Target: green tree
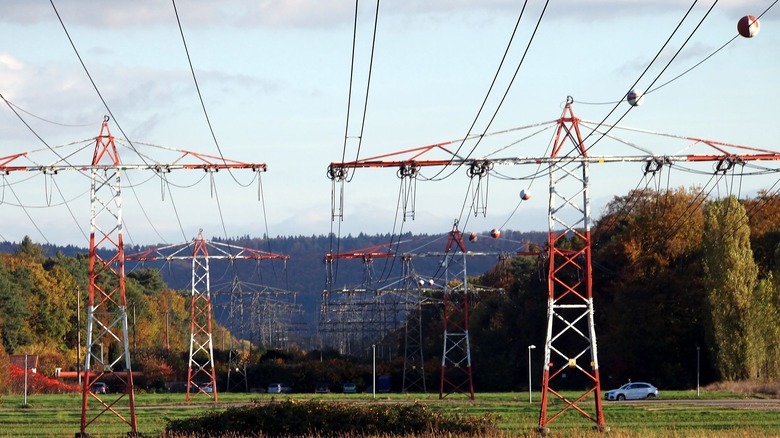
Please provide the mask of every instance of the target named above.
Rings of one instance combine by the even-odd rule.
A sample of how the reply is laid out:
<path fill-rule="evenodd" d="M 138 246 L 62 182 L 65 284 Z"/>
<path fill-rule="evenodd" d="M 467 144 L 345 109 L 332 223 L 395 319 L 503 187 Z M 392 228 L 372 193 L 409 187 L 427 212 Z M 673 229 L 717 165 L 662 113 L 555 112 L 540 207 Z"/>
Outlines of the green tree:
<path fill-rule="evenodd" d="M 774 380 L 780 378 L 780 310 L 778 306 L 778 293 L 771 274 L 767 278 L 760 280 L 753 293 L 748 315 L 749 325 L 749 339 L 756 341 L 749 343 L 753 365 L 758 372 L 755 377 Z"/>
<path fill-rule="evenodd" d="M 0 260 L 0 315 L 4 315 L 0 327 L 2 334 L 2 342 L 6 350 L 10 353 L 14 353 L 18 347 L 29 344 L 33 341 L 33 337 L 28 325 L 29 309 L 25 302 L 23 293 L 19 289 L 13 273 L 9 266 L 11 258 L 5 254 Z"/>
<path fill-rule="evenodd" d="M 745 209 L 734 196 L 708 203 L 705 218 L 703 249 L 703 264 L 711 316 L 710 335 L 714 342 L 716 364 L 722 378 L 729 380 L 745 379 L 757 376 L 758 366 L 756 355 L 759 340 L 750 336 L 756 328 L 750 326 L 751 303 L 758 280 L 758 267 L 753 258 L 750 243 L 750 232 Z"/>

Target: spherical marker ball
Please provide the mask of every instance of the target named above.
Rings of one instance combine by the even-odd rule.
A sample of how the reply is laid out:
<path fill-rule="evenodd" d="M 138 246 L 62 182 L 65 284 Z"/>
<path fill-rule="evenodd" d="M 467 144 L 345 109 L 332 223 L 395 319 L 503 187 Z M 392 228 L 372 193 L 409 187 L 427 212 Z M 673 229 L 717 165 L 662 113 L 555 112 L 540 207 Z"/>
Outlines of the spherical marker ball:
<path fill-rule="evenodd" d="M 523 200 L 529 200 L 531 197 L 530 191 L 526 190 L 521 190 L 520 193 L 520 198 Z"/>
<path fill-rule="evenodd" d="M 478 237 L 479 236 L 475 233 L 470 233 L 469 237 L 469 241 L 477 241 Z"/>
<path fill-rule="evenodd" d="M 627 95 L 627 99 L 628 103 L 632 106 L 641 106 L 644 100 L 644 96 L 643 91 L 636 89 L 632 89 Z"/>
<path fill-rule="evenodd" d="M 759 33 L 760 28 L 760 24 L 757 18 L 750 15 L 742 17 L 737 24 L 737 29 L 740 35 L 746 38 L 751 38 L 755 36 Z"/>
<path fill-rule="evenodd" d="M 490 233 L 491 237 L 495 239 L 499 238 L 501 234 L 501 231 L 498 229 L 492 229 Z"/>

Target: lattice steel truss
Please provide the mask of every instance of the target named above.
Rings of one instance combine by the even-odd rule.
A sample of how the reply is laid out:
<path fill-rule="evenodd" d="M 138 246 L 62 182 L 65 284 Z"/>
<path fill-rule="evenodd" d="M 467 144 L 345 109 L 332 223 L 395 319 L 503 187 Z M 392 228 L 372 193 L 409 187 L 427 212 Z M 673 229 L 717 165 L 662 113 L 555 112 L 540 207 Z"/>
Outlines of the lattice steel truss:
<path fill-rule="evenodd" d="M 392 288 L 377 289 L 355 288 L 345 290 L 331 291 L 323 294 L 323 301 L 320 307 L 319 331 L 324 346 L 334 348 L 342 354 L 370 354 L 372 345 L 376 345 L 378 359 L 391 359 L 395 350 L 396 342 L 388 336 L 403 328 L 407 309 L 405 290 Z"/>
<path fill-rule="evenodd" d="M 212 397 L 214 402 L 218 402 L 218 394 L 216 380 L 216 371 L 214 365 L 212 329 L 212 308 L 210 286 L 209 261 L 208 248 L 200 230 L 198 235 L 193 242 L 191 295 L 191 324 L 186 401 L 190 402 L 193 389 L 196 391 L 194 395 L 203 394 Z M 210 383 L 211 393 L 206 392 L 205 385 Z"/>
<path fill-rule="evenodd" d="M 234 277 L 231 285 L 231 289 L 229 293 L 229 321 L 231 329 L 227 375 L 227 380 L 225 388 L 226 392 L 239 391 L 248 392 L 247 367 L 250 355 L 247 349 L 247 342 L 240 342 L 240 349 L 234 344 L 234 340 L 240 328 L 245 325 L 244 309 L 242 295 L 242 289 L 241 284 L 237 277 Z"/>
<path fill-rule="evenodd" d="M 374 284 L 373 263 L 374 258 L 385 258 L 395 256 L 391 251 L 378 251 L 388 245 L 378 245 L 373 247 L 339 254 L 326 254 L 324 259 L 326 270 L 326 288 L 322 294 L 318 331 L 322 345 L 334 348 L 342 354 L 370 354 L 372 345 L 377 346 L 377 357 L 381 359 L 391 359 L 395 351 L 396 343 L 393 335 L 399 335 L 398 330 L 404 326 L 407 311 L 406 302 L 406 290 L 398 287 L 398 282 L 378 286 Z M 334 261 L 342 259 L 360 259 L 363 264 L 363 280 L 360 287 L 333 289 L 334 275 Z"/>
<path fill-rule="evenodd" d="M 425 287 L 430 285 L 416 274 L 412 266 L 412 256 L 405 254 L 402 258 L 403 267 L 402 284 L 406 294 L 406 306 L 404 356 L 403 383 L 402 392 L 411 392 L 416 391 L 427 392 L 423 347 L 422 312 L 422 306 L 427 300 Z"/>
<path fill-rule="evenodd" d="M 146 145 L 174 157 L 167 163 L 153 160 L 148 154 L 140 154 L 129 141 L 124 140 L 144 163 L 130 164 L 120 160 L 115 142 L 122 142 L 111 135 L 107 115 L 103 121 L 99 135 L 95 139 L 95 147 L 89 164 L 73 162 L 83 148 L 62 154 L 51 148 L 0 157 L 0 172 L 7 175 L 13 172 L 41 172 L 52 177 L 65 170 L 84 174 L 89 171 L 91 184 L 90 217 L 89 295 L 87 323 L 86 349 L 82 390 L 80 430 L 76 436 L 90 436 L 85 430 L 106 414 L 116 417 L 131 427 L 130 435 L 137 435 L 133 379 L 128 345 L 127 306 L 125 292 L 125 263 L 121 190 L 121 174 L 130 170 L 153 171 L 159 175 L 176 170 L 199 170 L 212 174 L 221 169 L 250 169 L 255 172 L 265 172 L 267 165 L 260 163 L 246 163 L 196 152 Z M 91 385 L 107 377 L 115 379 L 121 390 L 110 395 L 95 394 Z M 54 152 L 56 159 L 32 159 L 42 151 Z"/>
<path fill-rule="evenodd" d="M 605 428 L 601 397 L 592 287 L 589 181 L 589 162 L 578 158 L 588 156 L 580 130 L 579 120 L 574 116 L 568 101 L 558 125 L 551 157 L 565 159 L 550 161 L 549 197 L 548 272 L 548 297 L 547 324 L 542 383 L 542 397 L 539 421 L 539 429 L 545 432 L 548 424 L 566 411 L 573 410 L 593 421 L 600 430 Z M 579 395 L 571 400 L 558 389 L 564 384 L 564 379 L 577 382 L 577 386 L 587 388 Z M 581 404 L 590 395 L 595 401 L 594 410 L 586 410 Z M 570 245 L 564 245 L 567 238 L 574 238 L 579 241 L 576 245 L 579 249 L 564 249 Z M 551 394 L 563 404 L 553 404 L 550 399 Z M 550 413 L 550 407 L 557 410 Z"/>
<path fill-rule="evenodd" d="M 544 125 L 557 129 L 553 154 L 483 159 L 463 157 L 447 148 L 455 142 L 463 145 L 466 141 L 483 142 L 487 134 L 348 161 L 329 163 L 327 174 L 333 183 L 334 212 L 337 207 L 339 214 L 332 216 L 343 220 L 344 183 L 351 179 L 351 173 L 360 168 L 394 168 L 402 182 L 401 189 L 409 187 L 407 180 L 415 179 L 421 170 L 430 167 L 467 166 L 469 178 L 488 176 L 493 165 L 527 165 L 548 166 L 550 178 L 549 237 L 546 257 L 549 261 L 547 328 L 543 382 L 543 397 L 538 428 L 544 431 L 549 423 L 567 411 L 577 412 L 596 424 L 597 429 L 606 430 L 601 404 L 599 370 L 593 316 L 593 305 L 589 197 L 589 163 L 642 163 L 646 175 L 679 165 L 714 164 L 714 171 L 703 170 L 718 177 L 731 173 L 751 162 L 762 162 L 760 175 L 769 169 L 769 163 L 777 164 L 780 160 L 780 151 L 772 150 L 693 137 L 667 134 L 580 120 L 572 112 L 573 99 L 569 95 L 562 117 L 549 122 L 517 128 L 528 129 Z M 588 154 L 579 127 L 585 127 L 600 140 L 616 140 L 619 147 L 611 149 L 612 155 Z M 652 147 L 644 147 L 634 141 L 620 138 L 613 133 L 618 130 L 635 134 L 652 135 L 655 139 Z M 583 395 L 570 400 L 563 396 L 560 390 L 564 376 L 578 387 L 588 386 Z M 479 190 L 472 193 L 472 205 L 476 213 L 485 213 L 487 189 L 485 180 L 485 198 Z M 551 395 L 563 402 L 558 412 L 548 412 Z M 595 409 L 587 410 L 579 405 L 588 400 L 591 393 L 595 399 Z M 666 145 L 666 152 L 657 147 L 661 138 L 680 140 Z M 563 240 L 576 236 L 573 249 L 564 248 Z M 403 198 L 405 212 L 413 191 Z M 505 130 L 488 134 L 495 135 L 511 131 Z M 679 141 L 685 141 L 684 147 L 679 147 Z"/>
<path fill-rule="evenodd" d="M 187 391 L 186 402 L 190 401 L 193 390 L 195 396 L 202 394 L 212 398 L 214 402 L 218 402 L 218 395 L 213 355 L 212 320 L 213 311 L 212 307 L 209 268 L 209 259 L 224 259 L 232 263 L 236 260 L 256 260 L 277 259 L 288 260 L 289 256 L 271 253 L 254 249 L 241 247 L 229 244 L 205 240 L 200 229 L 198 236 L 191 242 L 152 249 L 126 256 L 130 260 L 146 261 L 163 260 L 167 262 L 175 260 L 191 260 L 192 266 L 191 295 L 191 323 Z M 186 254 L 186 250 L 191 248 L 192 254 Z M 210 383 L 210 391 L 205 388 Z M 209 247 L 213 253 L 209 255 Z"/>
<path fill-rule="evenodd" d="M 466 395 L 473 400 L 474 396 L 469 329 L 469 285 L 466 264 L 466 255 L 467 251 L 457 220 L 449 234 L 444 257 L 444 303 L 443 308 L 444 330 L 444 339 L 441 366 L 440 391 L 439 395 L 440 399 L 456 392 Z M 454 267 L 455 277 L 450 278 L 450 273 Z M 456 256 L 455 252 L 460 252 L 460 257 Z"/>
<path fill-rule="evenodd" d="M 302 304 L 297 302 L 298 292 L 242 281 L 236 277 L 232 281 L 228 290 L 224 290 L 220 285 L 212 287 L 219 303 L 214 307 L 226 309 L 231 334 L 228 347 L 229 353 L 226 388 L 228 392 L 246 392 L 250 390 L 246 376 L 253 345 L 263 349 L 288 349 L 295 343 L 301 344 L 305 339 L 306 331 L 305 311 Z M 228 297 L 227 301 L 219 297 Z M 220 320 L 220 312 L 216 317 Z"/>
<path fill-rule="evenodd" d="M 89 264 L 89 275 L 90 279 L 87 318 L 86 348 L 82 394 L 82 412 L 79 436 L 88 436 L 86 429 L 104 414 L 111 413 L 130 426 L 132 435 L 137 433 L 137 422 L 135 409 L 133 380 L 128 339 L 127 306 L 125 291 L 124 258 L 121 205 L 121 162 L 108 125 L 108 117 L 105 117 L 97 138 L 91 168 L 91 222 Z M 116 394 L 97 394 L 92 385 L 108 375 L 115 377 L 120 383 L 123 390 Z M 125 398 L 130 415 L 124 414 L 118 409 Z M 90 416 L 90 401 L 96 402 L 97 414 Z M 104 352 L 107 345 L 109 357 L 116 350 L 116 356 L 106 358 Z"/>

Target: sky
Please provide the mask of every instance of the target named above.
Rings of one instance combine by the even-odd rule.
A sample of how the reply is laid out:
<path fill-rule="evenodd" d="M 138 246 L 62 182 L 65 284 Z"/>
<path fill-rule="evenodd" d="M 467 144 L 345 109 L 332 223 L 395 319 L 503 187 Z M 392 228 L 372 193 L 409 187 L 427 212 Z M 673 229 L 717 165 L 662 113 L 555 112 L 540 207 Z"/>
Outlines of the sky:
<path fill-rule="evenodd" d="M 209 237 L 447 232 L 457 218 L 465 231 L 483 232 L 492 228 L 547 232 L 548 178 L 529 179 L 533 166 L 497 166 L 474 214 L 466 169 L 445 169 L 439 181 L 419 180 L 414 189 L 414 219 L 403 220 L 398 204 L 402 186 L 393 169 L 359 169 L 344 185 L 343 202 L 325 172 L 329 163 L 371 157 L 448 141 L 454 151 L 466 135 L 510 131 L 501 135 L 488 135 L 474 150 L 472 157 L 544 157 L 553 133 L 550 129 L 524 139 L 559 116 L 569 95 L 575 115 L 584 120 L 613 123 L 638 129 L 776 150 L 776 102 L 780 100 L 779 9 L 773 6 L 762 18 L 758 36 L 732 40 L 740 17 L 764 13 L 773 1 L 720 0 L 707 15 L 712 2 L 697 2 L 684 21 L 692 0 L 571 0 L 529 1 L 511 41 L 524 2 L 505 0 L 387 0 L 359 2 L 352 60 L 356 2 L 331 0 L 206 1 L 202 0 L 122 2 L 4 0 L 0 10 L 0 92 L 9 103 L 0 108 L 0 157 L 26 152 L 37 164 L 54 161 L 48 147 L 72 148 L 98 136 L 104 115 L 113 114 L 108 126 L 115 138 L 126 138 L 149 160 L 165 163 L 177 156 L 152 145 L 268 165 L 261 177 L 245 169 L 208 176 L 199 171 L 174 171 L 163 180 L 149 170 L 123 172 L 122 207 L 125 241 L 137 245 L 180 243 L 194 238 L 200 228 Z M 54 175 L 17 171 L 4 176 L 0 190 L 0 240 L 19 241 L 28 234 L 35 242 L 86 246 L 90 227 L 89 179 L 77 171 L 64 171 Z M 639 163 L 591 165 L 591 215 L 597 219 L 606 203 L 646 182 Z M 774 172 L 723 181 L 709 194 L 714 197 L 733 191 L 748 197 L 778 181 Z M 615 130 L 651 153 L 661 154 L 686 148 L 691 142 Z M 701 174 L 680 171 L 663 174 L 658 187 L 705 185 L 712 177 L 712 163 L 705 164 Z M 602 140 L 591 151 L 594 155 L 623 156 L 626 143 Z M 637 90 L 651 89 L 640 107 L 621 102 L 638 79 Z M 71 164 L 89 164 L 92 151 L 89 146 L 68 157 Z M 141 164 L 136 152 L 126 147 L 120 153 L 124 164 Z M 332 221 L 333 191 L 344 218 Z M 520 190 L 530 191 L 532 199 L 519 203 Z M 202 106 L 187 56 L 187 52 L 202 96 Z M 425 169 L 423 176 L 433 178 L 440 169 Z M 705 61 L 657 90 L 653 89 Z"/>

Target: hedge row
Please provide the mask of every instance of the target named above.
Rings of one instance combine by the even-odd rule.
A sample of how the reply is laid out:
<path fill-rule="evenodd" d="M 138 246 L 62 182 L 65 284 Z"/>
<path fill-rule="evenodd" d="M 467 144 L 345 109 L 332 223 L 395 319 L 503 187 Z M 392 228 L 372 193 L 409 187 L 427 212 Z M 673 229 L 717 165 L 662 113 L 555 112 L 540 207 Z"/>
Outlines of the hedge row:
<path fill-rule="evenodd" d="M 286 400 L 227 409 L 221 412 L 211 412 L 195 418 L 169 421 L 166 430 L 166 434 L 177 435 L 181 434 L 194 437 L 247 436 L 280 437 L 314 435 L 324 437 L 344 436 L 403 435 L 431 433 L 437 435 L 460 434 L 480 436 L 496 430 L 495 419 L 492 415 L 479 416 L 453 415 L 444 415 L 423 404 L 361 405 L 332 402 Z"/>

